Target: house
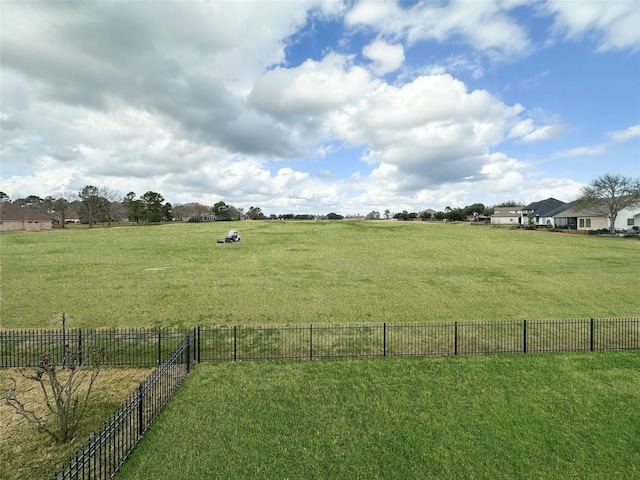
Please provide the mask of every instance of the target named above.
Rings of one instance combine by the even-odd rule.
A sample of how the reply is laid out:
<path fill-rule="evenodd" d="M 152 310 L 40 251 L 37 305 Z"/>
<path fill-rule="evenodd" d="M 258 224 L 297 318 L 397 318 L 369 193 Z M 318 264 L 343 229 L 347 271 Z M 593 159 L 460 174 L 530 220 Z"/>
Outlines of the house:
<path fill-rule="evenodd" d="M 424 220 L 435 220 L 436 216 L 436 211 L 432 209 L 428 209 L 418 212 L 418 218 Z"/>
<path fill-rule="evenodd" d="M 11 231 L 39 231 L 52 229 L 52 221 L 50 216 L 34 212 L 28 208 L 8 202 L 0 202 L 0 232 Z"/>
<path fill-rule="evenodd" d="M 566 203 L 554 198 L 547 198 L 549 199 L 531 203 L 526 206 L 522 209 L 522 224 L 524 225 L 545 226 L 554 225 L 553 221 L 554 215 L 566 209 L 567 205 Z"/>
<path fill-rule="evenodd" d="M 636 231 L 640 230 L 640 206 L 633 208 L 626 208 L 621 210 L 618 214 L 615 224 L 615 230 L 618 231 L 632 231 L 630 230 Z"/>
<path fill-rule="evenodd" d="M 514 206 L 510 207 L 494 207 L 494 213 L 491 217 L 491 224 L 502 225 L 513 225 L 515 226 L 520 225 L 522 220 L 521 215 L 522 206 Z"/>
<path fill-rule="evenodd" d="M 579 206 L 577 202 L 573 202 L 560 212 L 554 216 L 554 224 L 556 228 L 569 229 L 580 231 L 601 230 L 610 229 L 610 219 L 600 211 Z M 640 227 L 640 207 L 622 209 L 617 215 L 614 227 L 616 231 L 631 231 L 638 229 L 633 227 Z"/>

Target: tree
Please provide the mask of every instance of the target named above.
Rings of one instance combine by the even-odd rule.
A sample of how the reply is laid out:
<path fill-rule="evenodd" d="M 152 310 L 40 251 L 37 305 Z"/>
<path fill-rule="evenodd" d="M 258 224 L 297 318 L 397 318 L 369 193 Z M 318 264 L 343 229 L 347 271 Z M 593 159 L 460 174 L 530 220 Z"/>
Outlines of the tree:
<path fill-rule="evenodd" d="M 384 218 L 387 219 L 391 218 L 391 213 L 389 209 L 386 209 L 384 212 Z"/>
<path fill-rule="evenodd" d="M 102 212 L 110 226 L 112 221 L 117 221 L 121 220 L 122 214 L 122 207 L 121 203 L 122 199 L 122 195 L 119 191 L 111 189 L 107 187 L 101 187 L 99 190 L 99 195 L 102 199 L 103 205 L 103 210 Z"/>
<path fill-rule="evenodd" d="M 470 205 L 466 206 L 463 210 L 464 214 L 467 218 L 472 217 L 475 219 L 480 215 L 484 214 L 486 209 L 485 205 L 481 203 L 477 203 Z"/>
<path fill-rule="evenodd" d="M 166 217 L 167 212 L 162 203 L 165 199 L 158 192 L 148 191 L 141 198 L 142 204 L 144 208 L 144 218 L 150 223 L 158 223 Z"/>
<path fill-rule="evenodd" d="M 163 220 L 168 222 L 172 221 L 173 218 L 172 211 L 173 208 L 171 203 L 168 202 L 163 205 L 162 209 L 163 215 Z"/>
<path fill-rule="evenodd" d="M 80 191 L 79 196 L 81 203 L 78 214 L 82 219 L 88 223 L 90 228 L 98 221 L 103 212 L 104 206 L 104 202 L 99 195 L 99 191 L 98 187 L 87 185 Z"/>
<path fill-rule="evenodd" d="M 196 202 L 197 203 L 190 203 L 173 206 L 171 213 L 173 217 L 180 221 L 189 220 L 187 221 L 195 223 L 203 221 L 211 221 L 212 217 L 211 208 Z"/>
<path fill-rule="evenodd" d="M 520 206 L 526 204 L 523 202 L 518 202 L 514 200 L 509 200 L 496 205 L 496 207 L 515 207 Z"/>
<path fill-rule="evenodd" d="M 20 372 L 24 378 L 37 383 L 43 395 L 47 408 L 52 415 L 53 420 L 38 416 L 34 411 L 28 409 L 18 396 L 16 379 L 11 378 L 13 386 L 4 395 L 4 403 L 14 409 L 16 414 L 21 415 L 29 422 L 35 424 L 40 432 L 46 433 L 59 443 L 65 443 L 72 440 L 76 429 L 88 405 L 88 401 L 93 385 L 101 370 L 106 358 L 104 347 L 87 349 L 81 357 L 80 352 L 72 352 L 67 344 L 65 346 L 62 362 L 57 364 L 51 355 L 47 354 L 42 357 L 39 367 L 32 373 Z"/>
<path fill-rule="evenodd" d="M 215 216 L 216 221 L 227 221 L 231 220 L 229 210 L 229 206 L 225 202 L 221 201 L 215 204 L 212 208 L 212 212 Z"/>
<path fill-rule="evenodd" d="M 582 208 L 591 212 L 605 216 L 609 219 L 611 233 L 615 232 L 615 222 L 620 211 L 626 208 L 634 208 L 640 206 L 640 178 L 625 177 L 619 174 L 611 174 L 607 173 L 598 177 L 589 184 L 581 189 L 577 205 Z"/>
<path fill-rule="evenodd" d="M 394 214 L 393 218 L 399 220 L 405 221 L 409 219 L 409 214 L 407 210 L 403 210 L 402 212 L 397 212 L 399 213 Z"/>
<path fill-rule="evenodd" d="M 53 201 L 52 206 L 55 217 L 58 219 L 63 229 L 65 226 L 66 221 L 73 208 L 73 203 L 77 198 L 75 194 L 71 192 L 65 192 L 63 193 L 59 193 Z"/>
<path fill-rule="evenodd" d="M 265 216 L 259 207 L 255 207 L 251 206 L 248 211 L 246 217 L 251 220 L 261 220 L 266 218 Z"/>
<path fill-rule="evenodd" d="M 344 218 L 342 215 L 335 213 L 332 212 L 327 215 L 327 219 L 330 220 L 340 220 Z"/>
<path fill-rule="evenodd" d="M 464 209 L 459 208 L 455 208 L 451 209 L 452 208 L 446 207 L 450 209 L 446 212 L 446 219 L 449 221 L 463 221 L 467 218 L 465 214 Z"/>
<path fill-rule="evenodd" d="M 214 213 L 216 221 L 223 221 L 240 220 L 242 216 L 241 210 L 231 205 L 229 205 L 222 201 L 215 204 L 212 208 L 212 213 Z"/>
<path fill-rule="evenodd" d="M 4 192 L 0 191 L 0 201 L 10 201 L 10 196 Z"/>
<path fill-rule="evenodd" d="M 365 218 L 368 220 L 379 220 L 380 218 L 380 213 L 377 211 L 370 211 Z"/>
<path fill-rule="evenodd" d="M 52 209 L 53 198 L 50 196 L 44 198 L 34 195 L 29 195 L 28 197 L 16 199 L 13 203 L 21 206 L 26 207 L 35 212 L 45 214 L 50 214 Z"/>
<path fill-rule="evenodd" d="M 130 192 L 123 198 L 122 203 L 125 209 L 125 213 L 131 223 L 138 223 L 144 216 L 144 205 L 142 201 L 138 199 L 135 199 L 136 195 L 135 192 Z"/>

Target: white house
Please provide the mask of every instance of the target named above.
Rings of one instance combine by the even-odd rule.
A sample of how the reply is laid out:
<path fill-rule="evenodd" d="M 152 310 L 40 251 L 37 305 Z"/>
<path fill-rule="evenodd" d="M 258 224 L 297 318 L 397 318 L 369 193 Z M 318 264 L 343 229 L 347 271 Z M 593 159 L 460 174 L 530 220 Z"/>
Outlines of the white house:
<path fill-rule="evenodd" d="M 512 225 L 517 226 L 521 224 L 522 206 L 516 206 L 512 207 L 494 207 L 494 213 L 491 217 L 491 224 L 502 225 Z"/>
<path fill-rule="evenodd" d="M 577 206 L 576 202 L 573 202 L 565 209 L 554 216 L 554 224 L 556 228 L 561 228 L 582 231 L 599 230 L 610 229 L 610 220 L 600 211 Z M 640 227 L 640 206 L 633 208 L 625 208 L 618 213 L 614 226 L 616 231 L 627 231 L 638 230 Z"/>
<path fill-rule="evenodd" d="M 620 211 L 616 219 L 615 225 L 615 230 L 622 230 L 626 231 L 631 230 L 640 230 L 640 206 L 633 208 L 626 208 Z"/>

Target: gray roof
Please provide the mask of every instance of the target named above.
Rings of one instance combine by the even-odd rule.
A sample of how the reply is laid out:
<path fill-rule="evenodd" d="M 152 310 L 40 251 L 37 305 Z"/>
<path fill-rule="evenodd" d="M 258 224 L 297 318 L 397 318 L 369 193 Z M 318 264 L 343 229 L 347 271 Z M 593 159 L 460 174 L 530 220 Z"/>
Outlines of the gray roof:
<path fill-rule="evenodd" d="M 541 217 L 552 217 L 568 207 L 566 203 L 551 197 L 548 199 L 536 202 L 531 203 L 522 209 L 526 211 L 532 211 L 526 214 L 529 216 L 533 216 L 537 215 Z"/>
<path fill-rule="evenodd" d="M 560 218 L 583 217 L 602 217 L 607 216 L 600 212 L 592 209 L 586 208 L 582 206 L 576 201 L 568 204 L 554 215 L 554 218 Z"/>

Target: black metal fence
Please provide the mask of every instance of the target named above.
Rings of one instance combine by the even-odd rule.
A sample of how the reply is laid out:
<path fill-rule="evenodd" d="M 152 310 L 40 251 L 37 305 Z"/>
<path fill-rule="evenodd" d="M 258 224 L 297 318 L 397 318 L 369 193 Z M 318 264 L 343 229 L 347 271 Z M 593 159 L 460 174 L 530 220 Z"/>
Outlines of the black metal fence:
<path fill-rule="evenodd" d="M 51 355 L 52 359 L 58 363 L 62 361 L 66 345 L 71 351 L 81 353 L 95 347 L 104 347 L 107 354 L 106 364 L 113 366 L 138 365 L 158 365 L 174 351 L 184 338 L 186 331 L 171 329 L 129 329 L 113 330 L 99 329 L 89 330 L 74 329 L 68 330 L 0 330 L 0 368 L 11 367 L 37 367 L 45 354 Z"/>
<path fill-rule="evenodd" d="M 315 359 L 333 357 L 382 356 L 460 355 L 469 354 L 514 353 L 611 350 L 640 348 L 640 318 L 624 318 L 620 319 L 597 319 L 542 321 L 479 322 L 465 322 L 397 324 L 323 325 L 257 327 L 221 327 L 196 329 L 196 361 L 226 361 L 280 359 Z"/>
<path fill-rule="evenodd" d="M 87 479 L 109 479 L 115 476 L 143 435 L 149 428 L 188 373 L 191 367 L 194 341 L 193 333 L 183 334 L 183 340 L 139 387 L 99 431 L 95 432 L 82 446 L 54 478 L 56 480 Z"/>
<path fill-rule="evenodd" d="M 0 331 L 0 368 L 37 366 L 44 354 L 49 353 L 61 359 L 65 345 L 78 352 L 93 346 L 104 346 L 108 356 L 107 365 L 159 365 L 183 340 L 186 334 L 193 333 L 195 343 L 191 351 L 192 359 L 199 362 L 282 359 L 315 359 L 333 357 L 447 355 L 611 350 L 640 348 L 640 318 L 619 318 L 615 319 L 584 319 L 533 321 L 420 323 L 406 324 L 299 325 L 250 327 L 199 327 L 192 330 L 144 329 L 114 330 L 73 330 L 63 334 L 59 331 Z"/>

